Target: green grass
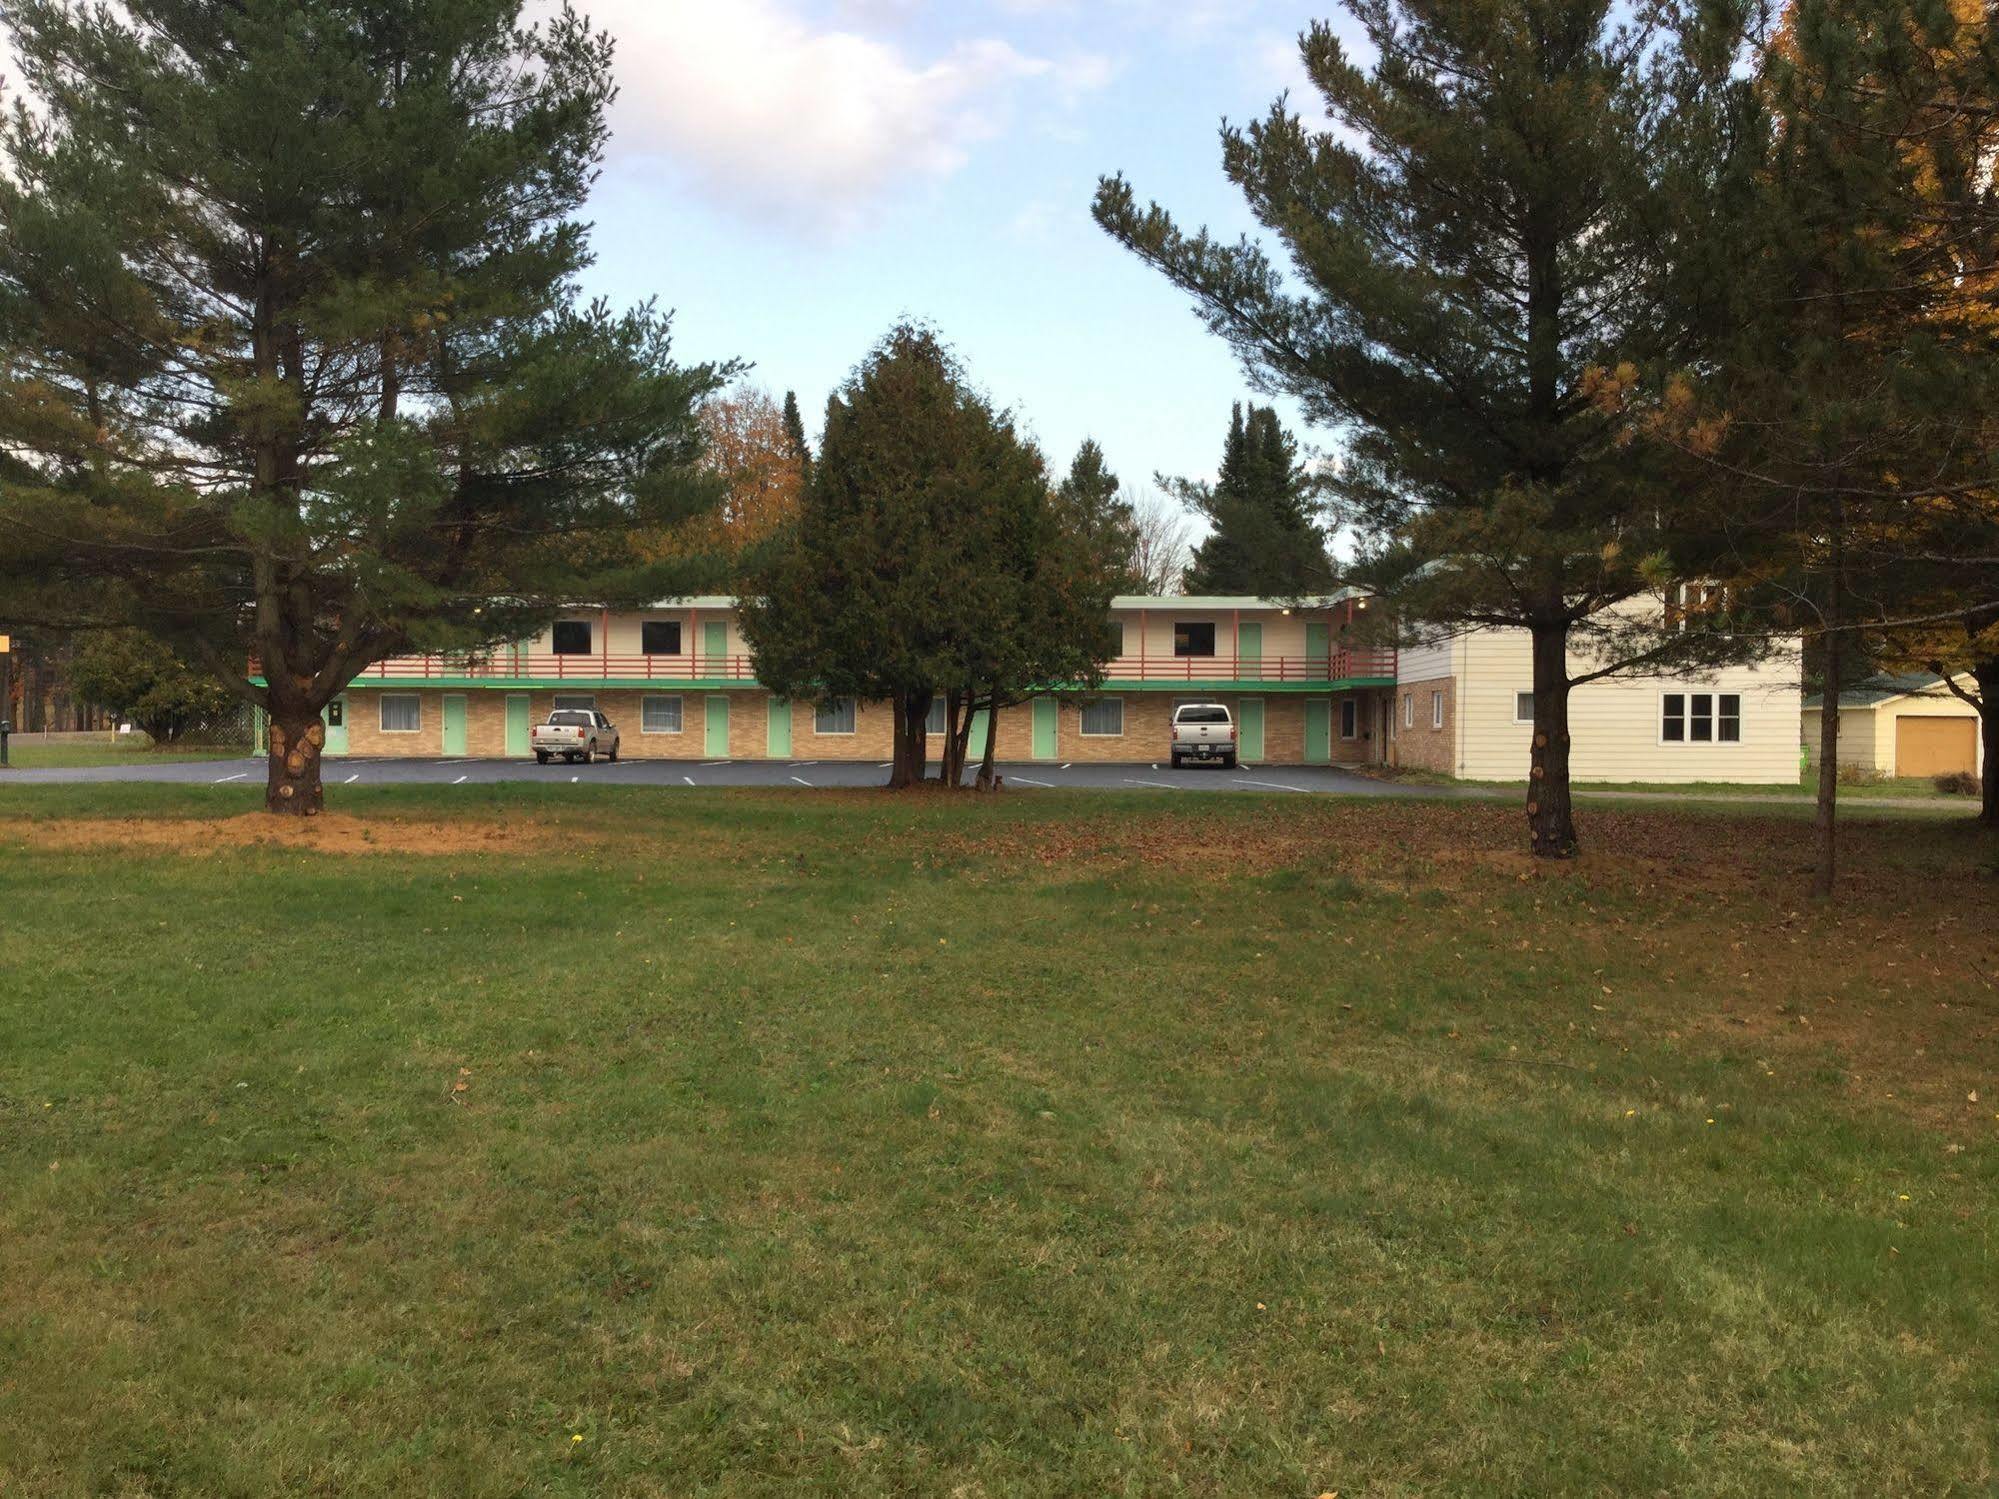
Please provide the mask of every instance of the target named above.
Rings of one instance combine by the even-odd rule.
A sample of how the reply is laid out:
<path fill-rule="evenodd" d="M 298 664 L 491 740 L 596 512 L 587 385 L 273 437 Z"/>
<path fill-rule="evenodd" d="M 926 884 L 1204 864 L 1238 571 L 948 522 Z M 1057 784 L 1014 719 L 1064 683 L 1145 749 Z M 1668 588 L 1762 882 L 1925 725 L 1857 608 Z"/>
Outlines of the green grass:
<path fill-rule="evenodd" d="M 1730 782 L 1576 782 L 1574 790 L 1583 795 L 1679 795 L 1707 799 L 1816 798 L 1817 788 L 1816 772 L 1806 772 L 1796 784 L 1757 784 Z M 1886 778 L 1840 784 L 1840 801 L 1878 799 L 1928 799 L 1944 804 L 1976 807 L 1977 797 L 1939 792 L 1932 778 Z M 1421 785 L 1454 785 L 1525 793 L 1525 782 L 1462 780 L 1427 771 L 1397 770 L 1387 773 L 1393 780 Z"/>
<path fill-rule="evenodd" d="M 141 734 L 89 741 L 45 743 L 10 741 L 8 756 L 11 768 L 27 769 L 79 768 L 231 758 L 251 753 L 246 746 L 223 748 L 178 746 L 157 748 Z"/>
<path fill-rule="evenodd" d="M 513 830 L 483 851 L 341 855 L 226 843 L 222 818 L 256 804 L 237 787 L 13 788 L 0 819 L 0 1494 L 1703 1494 L 1990 1492 L 1999 1471 L 1999 1206 L 1993 844 L 1966 828 L 1871 823 L 1853 832 L 1853 898 L 1816 909 L 1799 892 L 1804 828 L 1648 811 L 1587 813 L 1590 859 L 1550 875 L 1512 861 L 1518 816 L 1500 807 L 1047 794 L 993 799 L 508 787 L 341 792 L 389 849 L 404 819 Z M 196 818 L 179 832 L 205 855 L 78 841 L 77 814 Z"/>

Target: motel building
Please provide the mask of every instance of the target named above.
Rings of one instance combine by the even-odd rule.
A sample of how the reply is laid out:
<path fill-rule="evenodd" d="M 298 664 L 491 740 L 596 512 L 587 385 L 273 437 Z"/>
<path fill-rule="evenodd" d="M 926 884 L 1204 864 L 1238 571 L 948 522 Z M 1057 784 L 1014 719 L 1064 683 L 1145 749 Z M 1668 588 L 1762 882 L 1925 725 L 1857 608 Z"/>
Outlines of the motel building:
<path fill-rule="evenodd" d="M 410 656 L 382 661 L 358 678 L 326 713 L 328 756 L 528 758 L 530 727 L 561 707 L 600 710 L 618 727 L 623 757 L 690 760 L 887 760 L 892 751 L 890 705 L 839 698 L 812 702 L 780 700 L 759 684 L 732 598 L 705 596 L 636 611 L 587 610 L 569 613 L 536 638 L 467 655 Z M 1271 764 L 1347 764 L 1386 761 L 1381 733 L 1396 678 L 1394 649 L 1345 643 L 1366 604 L 1344 593 L 1300 607 L 1254 597 L 1119 597 L 1113 604 L 1122 644 L 1094 693 L 1058 690 L 998 714 L 996 757 L 1004 761 L 1150 762 L 1166 756 L 1171 709 L 1187 701 L 1227 703 L 1239 724 L 1241 761 Z M 989 724 L 976 722 L 970 754 L 981 757 Z M 941 746 L 943 705 L 932 719 Z"/>
<path fill-rule="evenodd" d="M 1119 597 L 1112 605 L 1121 645 L 1094 692 L 1058 688 L 998 715 L 996 757 L 1003 762 L 1149 763 L 1166 759 L 1172 708 L 1190 701 L 1227 703 L 1236 717 L 1242 764 L 1396 766 L 1473 781 L 1522 780 L 1532 731 L 1531 659 L 1526 631 L 1485 628 L 1399 650 L 1361 642 L 1368 600 L 1346 591 L 1301 605 L 1254 597 Z M 635 611 L 573 611 L 536 638 L 471 654 L 392 658 L 367 670 L 326 713 L 328 756 L 528 758 L 530 727 L 562 707 L 601 710 L 618 728 L 624 758 L 698 761 L 888 760 L 892 752 L 890 706 L 844 698 L 786 702 L 760 685 L 730 597 L 702 597 Z M 1801 653 L 1793 640 L 1754 662 L 1718 668 L 1704 677 L 1628 675 L 1581 685 L 1570 696 L 1576 781 L 1795 783 L 1800 770 Z M 972 759 L 982 757 L 990 727 L 982 713 L 971 738 Z M 936 703 L 932 723 L 940 750 L 944 709 Z M 1570 669 L 1582 675 L 1593 663 L 1577 656 Z"/>

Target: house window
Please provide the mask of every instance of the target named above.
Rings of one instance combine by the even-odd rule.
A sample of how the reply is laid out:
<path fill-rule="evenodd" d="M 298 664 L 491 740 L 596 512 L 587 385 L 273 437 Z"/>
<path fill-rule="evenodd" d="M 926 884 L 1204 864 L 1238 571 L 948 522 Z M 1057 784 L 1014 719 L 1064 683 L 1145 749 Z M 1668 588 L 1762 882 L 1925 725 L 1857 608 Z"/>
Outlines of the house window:
<path fill-rule="evenodd" d="M 948 731 L 948 707 L 946 699 L 940 695 L 931 699 L 926 725 L 926 734 L 936 736 L 945 735 Z"/>
<path fill-rule="evenodd" d="M 1431 694 L 1431 719 L 1433 729 L 1443 729 L 1445 720 L 1444 693 L 1440 690 L 1433 690 Z"/>
<path fill-rule="evenodd" d="M 1358 701 L 1348 697 L 1340 702 L 1340 732 L 1342 740 L 1353 740 L 1357 738 L 1358 728 Z"/>
<path fill-rule="evenodd" d="M 1739 694 L 1686 693 L 1662 694 L 1661 743 L 1739 743 L 1741 739 L 1741 711 Z"/>
<path fill-rule="evenodd" d="M 384 733 L 413 733 L 421 730 L 421 697 L 417 694 L 384 694 L 379 698 L 380 730 Z"/>
<path fill-rule="evenodd" d="M 1089 701 L 1082 706 L 1080 714 L 1080 733 L 1086 737 L 1120 737 L 1124 731 L 1124 702 L 1122 698 L 1110 697 Z"/>
<path fill-rule="evenodd" d="M 678 655 L 682 653 L 682 627 L 678 620 L 648 620 L 641 623 L 642 651 L 646 656 L 663 655 Z"/>
<path fill-rule="evenodd" d="M 678 696 L 645 696 L 641 704 L 641 734 L 678 734 L 683 732 L 683 699 Z"/>
<path fill-rule="evenodd" d="M 1402 697 L 1402 722 L 1405 729 L 1412 728 L 1414 720 L 1413 693 L 1405 693 Z"/>
<path fill-rule="evenodd" d="M 1516 693 L 1514 712 L 1514 722 L 1518 724 L 1532 724 L 1534 720 L 1534 693 L 1530 690 Z"/>
<path fill-rule="evenodd" d="M 1121 658 L 1125 653 L 1125 624 L 1121 621 L 1112 621 L 1110 627 L 1110 635 L 1109 640 L 1112 658 Z"/>
<path fill-rule="evenodd" d="M 853 735 L 856 731 L 857 712 L 855 699 L 847 697 L 826 700 L 815 706 L 814 732 L 821 735 Z"/>
<path fill-rule="evenodd" d="M 589 621 L 559 621 L 554 624 L 552 632 L 552 648 L 555 655 L 589 655 L 592 650 L 592 627 Z"/>
<path fill-rule="evenodd" d="M 1176 622 L 1174 626 L 1174 653 L 1176 657 L 1212 657 L 1215 653 L 1215 625 L 1211 622 Z"/>
<path fill-rule="evenodd" d="M 594 695 L 587 693 L 556 693 L 553 697 L 553 709 L 557 711 L 567 710 L 595 712 Z"/>

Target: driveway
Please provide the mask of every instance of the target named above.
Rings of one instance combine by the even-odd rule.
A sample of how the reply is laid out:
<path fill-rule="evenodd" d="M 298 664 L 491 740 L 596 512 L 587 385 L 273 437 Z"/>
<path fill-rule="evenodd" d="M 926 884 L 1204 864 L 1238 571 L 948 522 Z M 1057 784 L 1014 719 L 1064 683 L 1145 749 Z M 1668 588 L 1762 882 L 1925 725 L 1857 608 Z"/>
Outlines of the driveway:
<path fill-rule="evenodd" d="M 337 757 L 324 761 L 323 778 L 330 789 L 348 785 L 540 783 L 550 784 L 721 787 L 874 787 L 885 783 L 886 762 L 816 761 L 697 762 L 645 760 L 544 767 L 523 759 L 389 759 Z M 1169 769 L 1164 762 L 1123 764 L 1001 763 L 997 768 L 1008 787 L 1024 789 L 1158 790 L 1194 793 L 1247 792 L 1407 797 L 1480 795 L 1479 791 L 1399 785 L 1378 781 L 1336 767 L 1261 767 Z M 264 760 L 247 758 L 68 769 L 17 770 L 0 773 L 0 785 L 129 782 L 196 784 L 254 784 L 264 777 Z"/>

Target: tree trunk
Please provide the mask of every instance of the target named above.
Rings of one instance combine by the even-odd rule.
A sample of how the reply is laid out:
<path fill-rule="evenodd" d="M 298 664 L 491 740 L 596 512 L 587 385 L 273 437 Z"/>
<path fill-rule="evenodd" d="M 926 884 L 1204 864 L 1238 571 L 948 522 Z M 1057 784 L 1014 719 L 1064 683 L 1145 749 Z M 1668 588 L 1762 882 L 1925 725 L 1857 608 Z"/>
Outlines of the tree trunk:
<path fill-rule="evenodd" d="M 1979 711 L 1980 733 L 1983 751 L 1981 812 L 1980 823 L 1989 830 L 1999 831 L 1999 660 L 1981 662 L 1971 673 L 1979 688 Z"/>
<path fill-rule="evenodd" d="M 902 691 L 892 697 L 894 749 L 889 789 L 906 789 L 920 784 L 924 778 L 927 760 L 927 719 L 933 694 L 929 691 Z"/>
<path fill-rule="evenodd" d="M 1533 669 L 1534 724 L 1526 807 L 1533 855 L 1544 858 L 1571 858 L 1579 851 L 1579 844 L 1574 825 L 1570 780 L 1569 681 L 1566 657 L 1566 622 L 1530 626 Z"/>
<path fill-rule="evenodd" d="M 980 791 L 994 790 L 997 782 L 995 771 L 996 749 L 998 734 L 998 695 L 996 691 L 987 700 L 988 729 L 981 765 L 976 784 Z"/>
<path fill-rule="evenodd" d="M 268 729 L 266 808 L 269 813 L 307 818 L 322 813 L 324 805 L 321 768 L 325 729 L 318 715 L 287 714 L 282 722 L 274 715 Z"/>
<path fill-rule="evenodd" d="M 970 732 L 976 713 L 976 694 L 971 690 L 953 692 L 949 726 L 950 734 L 949 744 L 950 768 L 945 778 L 946 784 L 953 789 L 962 789 L 965 764 L 968 757 Z"/>
<path fill-rule="evenodd" d="M 1837 822 L 1839 711 L 1843 671 L 1843 638 L 1841 632 L 1843 601 L 1843 515 L 1836 503 L 1831 530 L 1826 604 L 1822 618 L 1825 628 L 1824 678 L 1821 696 L 1821 728 L 1815 818 L 1816 864 L 1813 889 L 1816 896 L 1828 898 L 1834 894 L 1837 871 Z"/>

